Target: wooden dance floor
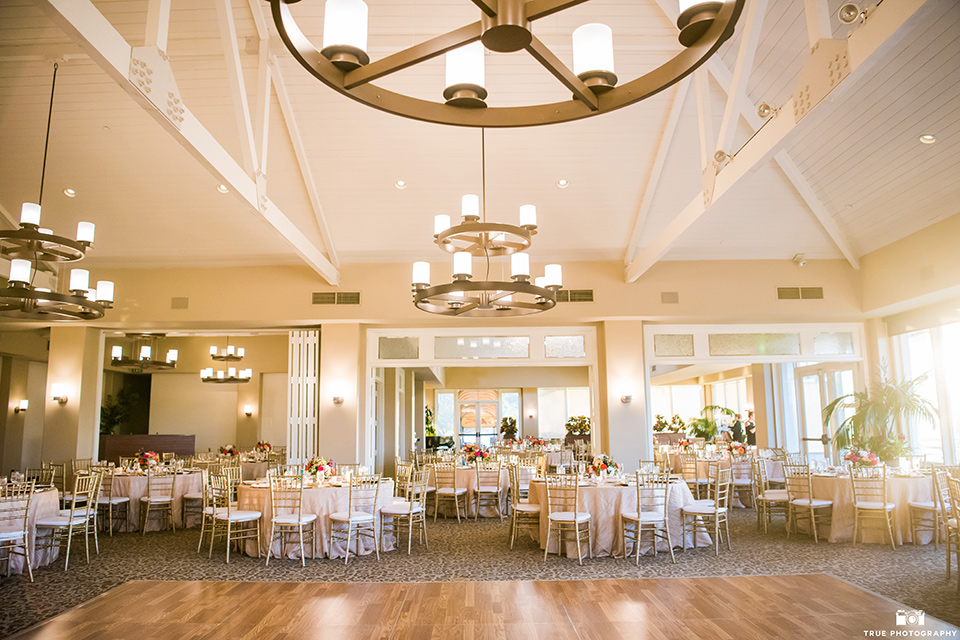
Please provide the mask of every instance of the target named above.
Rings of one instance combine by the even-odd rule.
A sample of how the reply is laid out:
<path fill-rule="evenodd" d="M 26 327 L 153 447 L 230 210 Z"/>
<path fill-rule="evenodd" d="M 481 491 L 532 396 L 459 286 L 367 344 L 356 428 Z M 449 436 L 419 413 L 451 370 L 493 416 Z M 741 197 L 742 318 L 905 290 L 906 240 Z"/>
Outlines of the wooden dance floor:
<path fill-rule="evenodd" d="M 897 626 L 897 611 L 906 607 L 824 574 L 812 575 L 592 581 L 399 583 L 172 582 L 141 581 L 124 584 L 78 607 L 14 637 L 75 640 L 232 639 L 271 640 L 365 638 L 402 639 L 446 638 L 645 639 L 855 638 L 892 636 L 909 628 L 928 632 L 947 631 L 939 637 L 959 637 L 954 627 L 926 616 L 923 626 Z"/>

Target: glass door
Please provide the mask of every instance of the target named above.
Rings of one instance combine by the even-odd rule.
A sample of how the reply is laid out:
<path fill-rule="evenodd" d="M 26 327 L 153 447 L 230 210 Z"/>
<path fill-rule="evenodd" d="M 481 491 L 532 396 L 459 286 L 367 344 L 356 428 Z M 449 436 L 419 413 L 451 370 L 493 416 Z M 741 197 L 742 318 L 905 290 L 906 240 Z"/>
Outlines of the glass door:
<path fill-rule="evenodd" d="M 827 425 L 823 424 L 822 409 L 836 398 L 855 392 L 855 363 L 838 363 L 836 364 L 812 365 L 797 367 L 795 373 L 797 392 L 801 446 L 801 452 L 811 460 L 821 459 L 839 465 L 839 457 L 833 442 L 837 426 L 847 417 L 846 411 L 837 412 Z"/>
<path fill-rule="evenodd" d="M 463 390 L 458 393 L 459 414 L 458 447 L 468 444 L 478 444 L 485 447 L 491 446 L 496 442 L 499 432 L 499 393 L 495 390 Z"/>

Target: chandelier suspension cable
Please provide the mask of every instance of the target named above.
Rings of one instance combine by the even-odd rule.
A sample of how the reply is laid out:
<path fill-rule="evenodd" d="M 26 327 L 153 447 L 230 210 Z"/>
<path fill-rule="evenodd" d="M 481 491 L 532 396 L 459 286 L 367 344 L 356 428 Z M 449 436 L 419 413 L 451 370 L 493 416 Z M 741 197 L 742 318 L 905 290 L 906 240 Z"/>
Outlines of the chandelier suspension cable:
<path fill-rule="evenodd" d="M 482 180 L 481 191 L 481 214 L 483 223 L 486 223 L 486 189 L 485 156 L 485 127 L 481 127 L 481 176 Z M 484 253 L 486 270 L 485 275 L 485 280 L 490 280 L 490 258 L 487 243 L 483 243 L 483 249 Z"/>
<path fill-rule="evenodd" d="M 52 118 L 52 111 L 54 100 L 57 73 L 59 64 L 55 61 L 52 69 L 54 69 L 51 86 L 51 90 L 48 111 L 48 118 L 45 135 L 45 142 L 43 155 L 40 185 L 37 204 L 42 207 L 42 202 L 45 180 L 45 174 Z M 30 282 L 30 286 L 34 286 L 39 264 L 39 257 L 35 255 L 33 261 L 33 267 Z M 57 274 L 58 279 L 61 279 L 65 270 L 62 265 Z"/>

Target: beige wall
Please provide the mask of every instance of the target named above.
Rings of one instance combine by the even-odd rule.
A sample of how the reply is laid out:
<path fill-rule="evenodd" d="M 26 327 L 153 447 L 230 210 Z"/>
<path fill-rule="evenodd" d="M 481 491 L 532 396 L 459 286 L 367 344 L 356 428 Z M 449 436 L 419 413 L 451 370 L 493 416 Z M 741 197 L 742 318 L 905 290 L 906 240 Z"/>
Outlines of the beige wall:
<path fill-rule="evenodd" d="M 63 461 L 79 458 L 96 457 L 99 441 L 99 425 L 102 346 L 101 332 L 93 328 L 75 325 L 53 327 L 51 333 L 46 392 L 44 406 L 44 424 L 41 456 L 47 460 Z M 66 384 L 68 401 L 63 405 L 50 399 L 53 384 Z"/>
<path fill-rule="evenodd" d="M 151 382 L 150 433 L 196 435 L 195 444 L 197 451 L 217 451 L 219 447 L 229 444 L 240 446 L 237 442 L 237 409 L 238 385 L 203 383 L 198 376 L 192 373 L 154 375 Z"/>
<path fill-rule="evenodd" d="M 321 330 L 320 340 L 319 425 L 319 452 L 324 456 L 343 463 L 361 463 L 365 461 L 362 446 L 362 400 L 363 379 L 361 327 L 352 323 L 325 325 Z M 333 396 L 343 397 L 343 403 L 338 405 L 333 402 Z"/>

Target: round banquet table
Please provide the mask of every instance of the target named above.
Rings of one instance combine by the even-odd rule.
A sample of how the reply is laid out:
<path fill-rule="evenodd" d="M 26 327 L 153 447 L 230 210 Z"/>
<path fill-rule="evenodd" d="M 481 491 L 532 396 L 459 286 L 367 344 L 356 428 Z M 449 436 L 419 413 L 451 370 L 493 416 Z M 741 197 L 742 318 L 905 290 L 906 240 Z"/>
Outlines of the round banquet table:
<path fill-rule="evenodd" d="M 840 476 L 822 474 L 814 474 L 812 478 L 813 498 L 831 500 L 833 503 L 832 518 L 829 537 L 830 542 L 848 542 L 853 540 L 853 534 L 855 513 L 852 482 L 848 475 Z M 914 477 L 900 477 L 888 475 L 886 482 L 887 500 L 895 504 L 893 515 L 893 533 L 896 545 L 913 542 L 909 513 L 909 501 L 932 501 L 934 497 L 932 476 Z M 887 543 L 886 528 L 874 521 L 865 526 L 862 540 L 866 543 Z M 933 531 L 920 532 L 920 544 L 929 544 L 933 539 Z"/>
<path fill-rule="evenodd" d="M 637 486 L 623 486 L 613 483 L 594 485 L 588 483 L 580 487 L 578 501 L 580 510 L 591 514 L 592 556 L 623 556 L 624 552 L 621 536 L 622 527 L 620 514 L 623 510 L 634 511 L 636 507 Z M 671 540 L 675 548 L 683 545 L 681 508 L 694 504 L 694 497 L 685 483 L 678 480 L 672 480 L 667 508 Z M 529 499 L 531 503 L 546 505 L 546 486 L 544 481 L 538 479 L 530 482 Z M 544 548 L 548 530 L 547 511 L 542 510 L 539 531 L 533 530 L 530 535 Z M 697 545 L 708 546 L 712 543 L 709 534 L 701 533 L 697 535 Z M 658 540 L 657 551 L 668 551 L 666 540 Z M 568 544 L 567 556 L 576 557 L 576 545 Z M 550 553 L 557 553 L 557 539 L 555 535 L 551 540 Z M 645 541 L 641 551 L 645 553 L 651 551 L 650 543 Z M 687 535 L 687 546 L 694 546 L 693 535 Z"/>
<path fill-rule="evenodd" d="M 127 531 L 139 531 L 140 498 L 145 495 L 147 488 L 147 476 L 142 474 L 122 475 L 118 472 L 113 478 L 113 497 L 126 497 L 130 499 L 127 516 Z M 200 493 L 202 488 L 202 476 L 198 471 L 176 474 L 174 489 L 174 498 L 173 519 L 177 528 L 183 528 L 182 516 L 182 497 L 188 493 Z M 159 530 L 161 519 L 152 519 L 147 524 L 147 531 Z"/>
<path fill-rule="evenodd" d="M 59 514 L 60 505 L 58 492 L 54 489 L 42 489 L 34 492 L 30 500 L 27 518 L 27 527 L 29 538 L 29 547 L 31 551 L 31 567 L 34 571 L 39 567 L 51 564 L 58 556 L 60 550 L 56 547 L 37 551 L 36 542 L 36 520 L 41 519 L 55 517 Z M 11 554 L 10 563 L 10 570 L 14 573 L 21 573 L 26 569 L 23 556 Z"/>
<path fill-rule="evenodd" d="M 467 517 L 474 517 L 476 512 L 475 505 L 475 499 L 477 483 L 477 476 L 475 466 L 456 466 L 456 487 L 467 489 L 466 498 L 466 509 Z M 499 486 L 501 490 L 500 511 L 503 516 L 507 516 L 507 500 L 509 492 L 509 470 L 504 466 L 501 470 Z M 444 510 L 439 513 L 447 517 L 457 517 L 452 501 L 443 503 Z M 485 504 L 481 510 L 479 515 L 483 517 L 496 517 L 497 513 L 495 508 L 489 504 Z M 428 486 L 437 487 L 433 466 L 428 464 Z"/>
<path fill-rule="evenodd" d="M 573 451 L 567 450 L 560 451 L 545 452 L 545 461 L 548 466 L 552 467 L 556 467 L 561 465 L 569 467 L 574 464 L 574 460 Z"/>
<path fill-rule="evenodd" d="M 333 548 L 330 547 L 331 513 L 349 511 L 349 486 L 304 486 L 301 509 L 303 514 L 316 514 L 314 547 L 305 540 L 306 549 L 316 557 L 338 558 L 344 556 L 344 541 L 335 541 Z M 262 515 L 261 521 L 261 555 L 265 556 L 271 528 L 272 511 L 269 484 L 242 482 L 238 491 L 238 509 L 259 511 Z M 389 479 L 383 479 L 377 496 L 378 514 L 375 519 L 378 538 L 380 526 L 379 510 L 393 503 L 394 483 Z M 374 542 L 364 536 L 361 540 L 361 554 L 374 553 Z M 299 545 L 287 543 L 286 547 L 288 559 L 300 559 Z M 244 554 L 256 556 L 256 539 L 249 539 L 244 542 Z M 385 536 L 383 551 L 393 550 L 395 543 L 392 536 Z M 274 557 L 279 556 L 281 540 L 277 539 L 272 546 Z M 351 541 L 351 551 L 355 547 Z"/>

